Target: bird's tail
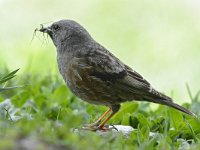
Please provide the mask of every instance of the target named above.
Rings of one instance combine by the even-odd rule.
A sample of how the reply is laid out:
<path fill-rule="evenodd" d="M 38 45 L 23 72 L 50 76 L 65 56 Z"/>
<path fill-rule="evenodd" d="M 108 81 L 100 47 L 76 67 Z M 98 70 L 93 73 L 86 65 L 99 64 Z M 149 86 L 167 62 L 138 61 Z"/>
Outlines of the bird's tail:
<path fill-rule="evenodd" d="M 153 89 L 151 92 L 150 96 L 147 98 L 150 98 L 150 101 L 156 103 L 166 105 L 174 108 L 187 114 L 192 116 L 197 117 L 194 113 L 183 107 L 173 102 L 171 98 Z"/>
<path fill-rule="evenodd" d="M 155 103 L 158 103 L 166 105 L 172 107 L 181 111 L 189 115 L 197 117 L 196 116 L 193 112 L 192 112 L 185 108 L 177 104 L 172 101 L 166 100 L 159 100 L 159 103 L 158 101 Z"/>

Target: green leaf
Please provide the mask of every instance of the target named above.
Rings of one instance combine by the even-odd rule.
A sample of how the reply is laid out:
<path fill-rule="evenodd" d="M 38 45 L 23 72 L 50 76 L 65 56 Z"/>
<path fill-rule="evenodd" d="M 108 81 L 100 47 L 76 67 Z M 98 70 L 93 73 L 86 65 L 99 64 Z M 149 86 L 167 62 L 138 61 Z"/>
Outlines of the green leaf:
<path fill-rule="evenodd" d="M 149 136 L 150 130 L 148 126 L 143 126 L 140 131 L 142 132 L 140 132 L 142 135 L 141 141 L 143 142 L 145 142 L 149 141 Z"/>
<path fill-rule="evenodd" d="M 8 90 L 10 90 L 23 87 L 25 86 L 12 86 L 14 87 L 10 87 L 0 88 L 0 92 Z"/>
<path fill-rule="evenodd" d="M 129 112 L 128 114 L 127 114 L 123 116 L 121 124 L 124 125 L 130 125 L 130 116 L 131 116 Z"/>
<path fill-rule="evenodd" d="M 3 77 L 0 77 L 2 78 L 0 79 L 5 78 L 12 76 L 16 74 L 16 71 L 17 73 L 19 69 L 17 69 L 13 71 L 12 72 L 7 74 L 8 75 L 4 75 Z"/>
<path fill-rule="evenodd" d="M 131 102 L 127 102 L 127 103 L 122 104 L 122 106 L 119 112 L 114 115 L 111 120 L 121 120 L 123 117 L 124 116 L 128 114 L 128 113 L 131 114 L 135 112 L 138 108 L 138 103 Z"/>
<path fill-rule="evenodd" d="M 2 78 L 0 81 L 0 85 L 1 84 L 15 77 L 15 74 L 14 76 L 10 76 L 6 78 Z"/>
<path fill-rule="evenodd" d="M 141 127 L 145 126 L 149 126 L 149 124 L 148 120 L 143 114 L 139 113 L 138 115 L 137 113 L 139 124 L 140 122 Z"/>
<path fill-rule="evenodd" d="M 15 75 L 16 73 L 19 69 L 17 69 L 13 71 L 12 72 L 5 75 L 1 77 L 0 78 L 0 84 L 1 84 L 11 79 L 17 75 Z"/>

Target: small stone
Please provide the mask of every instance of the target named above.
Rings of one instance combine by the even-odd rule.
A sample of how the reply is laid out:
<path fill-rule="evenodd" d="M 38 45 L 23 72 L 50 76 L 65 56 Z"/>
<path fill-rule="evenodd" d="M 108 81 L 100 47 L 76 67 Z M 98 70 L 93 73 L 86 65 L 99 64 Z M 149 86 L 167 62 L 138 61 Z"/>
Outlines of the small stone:
<path fill-rule="evenodd" d="M 134 128 L 130 126 L 118 125 L 109 125 L 109 128 L 112 130 L 105 130 L 107 131 L 102 130 L 98 130 L 95 132 L 99 135 L 104 136 L 110 135 L 112 132 L 112 134 L 114 137 L 118 135 L 117 134 L 121 133 L 126 137 L 128 138 L 130 134 L 134 129 Z"/>

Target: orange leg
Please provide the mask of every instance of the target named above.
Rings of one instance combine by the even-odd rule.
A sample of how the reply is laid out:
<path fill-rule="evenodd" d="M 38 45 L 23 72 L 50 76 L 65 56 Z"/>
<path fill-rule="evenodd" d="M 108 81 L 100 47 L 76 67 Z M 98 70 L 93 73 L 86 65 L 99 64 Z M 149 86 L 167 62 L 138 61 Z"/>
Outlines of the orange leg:
<path fill-rule="evenodd" d="M 93 123 L 84 125 L 86 127 L 88 127 L 99 126 L 100 123 L 111 110 L 112 112 L 112 109 L 110 107 L 98 120 Z"/>
<path fill-rule="evenodd" d="M 104 117 L 111 111 L 113 110 L 110 108 L 109 109 L 95 122 L 101 122 Z"/>
<path fill-rule="evenodd" d="M 113 112 L 100 124 L 99 129 L 104 129 L 105 124 L 106 124 L 115 113 L 116 112 L 111 111 Z"/>
<path fill-rule="evenodd" d="M 97 121 L 91 124 L 85 125 L 84 125 L 83 129 L 94 131 L 99 130 L 109 130 L 114 128 L 109 128 L 109 126 L 105 126 L 106 124 L 115 113 L 119 110 L 120 106 L 121 105 L 112 105 L 112 107 L 107 110 Z M 106 119 L 105 117 L 108 115 L 108 116 Z M 107 114 L 110 113 L 109 115 Z"/>

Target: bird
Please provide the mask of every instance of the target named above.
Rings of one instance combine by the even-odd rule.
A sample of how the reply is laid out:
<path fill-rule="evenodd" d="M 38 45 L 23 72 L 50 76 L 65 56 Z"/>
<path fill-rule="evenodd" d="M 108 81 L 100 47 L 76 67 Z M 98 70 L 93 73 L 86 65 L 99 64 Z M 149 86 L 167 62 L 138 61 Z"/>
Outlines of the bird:
<path fill-rule="evenodd" d="M 151 84 L 145 79 L 140 74 L 124 63 L 114 55 L 108 50 L 96 41 L 93 38 L 85 28 L 74 20 L 64 19 L 53 23 L 49 26 L 45 27 L 42 24 L 40 28 L 35 30 L 45 33 L 50 37 L 54 44 L 57 50 L 57 59 L 58 67 L 59 71 L 63 78 L 66 84 L 73 93 L 82 100 L 93 104 L 107 106 L 108 110 L 98 119 L 94 122 L 83 126 L 83 129 L 94 131 L 101 130 L 108 130 L 109 128 L 106 124 L 112 116 L 118 112 L 120 108 L 120 104 L 124 102 L 131 101 L 145 101 L 165 105 L 172 107 L 189 115 L 194 116 L 196 115 L 187 109 L 177 104 L 168 96 L 167 96 L 153 88 Z"/>

